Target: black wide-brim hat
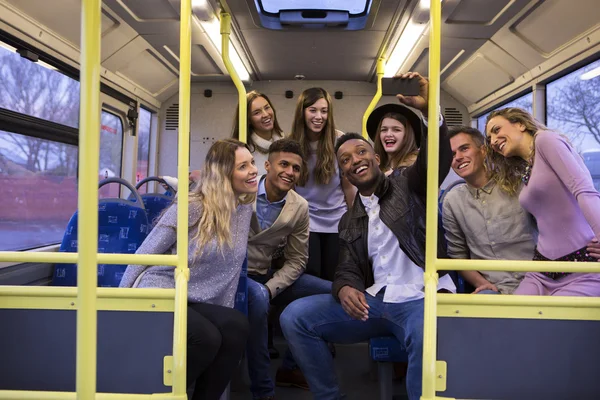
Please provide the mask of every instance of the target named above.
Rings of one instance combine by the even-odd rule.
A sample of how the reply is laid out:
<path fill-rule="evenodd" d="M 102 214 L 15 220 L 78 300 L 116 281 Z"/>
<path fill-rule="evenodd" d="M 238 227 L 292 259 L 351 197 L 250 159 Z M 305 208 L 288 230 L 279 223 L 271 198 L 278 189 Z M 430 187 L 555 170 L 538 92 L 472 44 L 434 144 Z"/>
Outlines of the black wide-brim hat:
<path fill-rule="evenodd" d="M 367 132 L 372 141 L 375 141 L 378 126 L 380 122 L 387 113 L 397 113 L 405 116 L 412 127 L 415 137 L 416 145 L 420 148 L 423 125 L 421 117 L 409 108 L 400 104 L 389 103 L 391 104 L 386 104 L 374 109 L 368 118 L 366 126 Z"/>

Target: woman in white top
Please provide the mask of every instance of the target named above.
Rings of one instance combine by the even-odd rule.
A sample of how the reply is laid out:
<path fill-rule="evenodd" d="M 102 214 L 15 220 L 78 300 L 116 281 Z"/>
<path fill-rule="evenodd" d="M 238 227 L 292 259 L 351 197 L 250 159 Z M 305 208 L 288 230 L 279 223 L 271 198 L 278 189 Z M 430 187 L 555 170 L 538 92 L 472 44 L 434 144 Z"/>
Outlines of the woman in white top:
<path fill-rule="evenodd" d="M 291 138 L 299 142 L 307 159 L 307 173 L 302 176 L 295 190 L 308 201 L 310 219 L 309 258 L 306 271 L 313 275 L 332 281 L 338 261 L 338 223 L 353 201 L 356 193 L 355 188 L 344 178 L 340 175 L 334 150 L 335 142 L 343 133 L 335 129 L 332 103 L 330 95 L 323 88 L 311 88 L 304 91 L 298 99 L 292 129 Z"/>
<path fill-rule="evenodd" d="M 270 145 L 275 141 L 284 137 L 284 134 L 278 123 L 275 110 L 271 102 L 267 96 L 254 90 L 247 93 L 247 144 L 254 157 L 259 176 L 266 174 L 265 166 L 265 162 L 268 158 L 268 150 Z M 235 114 L 233 133 L 233 138 L 239 140 L 239 128 L 238 124 L 239 114 L 239 104 Z"/>

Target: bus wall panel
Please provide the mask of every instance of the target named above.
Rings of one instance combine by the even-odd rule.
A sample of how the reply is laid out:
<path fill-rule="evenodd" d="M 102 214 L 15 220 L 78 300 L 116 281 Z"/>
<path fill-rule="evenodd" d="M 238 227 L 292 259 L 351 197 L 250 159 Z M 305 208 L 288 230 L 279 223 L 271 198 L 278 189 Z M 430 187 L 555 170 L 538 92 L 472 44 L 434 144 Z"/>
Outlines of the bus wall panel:
<path fill-rule="evenodd" d="M 470 104 L 479 100 L 496 89 L 507 85 L 514 81 L 515 76 L 506 70 L 504 64 L 499 64 L 494 61 L 481 52 L 477 54 L 462 65 L 447 79 L 443 85 L 444 89 L 448 89 L 454 96 L 465 104 Z"/>
<path fill-rule="evenodd" d="M 333 110 L 337 128 L 345 132 L 361 132 L 362 117 L 376 90 L 375 84 L 363 82 L 331 81 L 260 81 L 247 88 L 248 91 L 257 90 L 269 96 L 276 111 L 279 124 L 285 133 L 290 133 L 297 98 L 304 89 L 317 86 L 325 88 L 332 96 L 338 90 L 344 94 L 341 100 L 333 99 Z M 230 137 L 233 129 L 234 115 L 238 100 L 237 92 L 233 84 L 224 82 L 214 82 L 212 83 L 196 83 L 192 84 L 191 114 L 190 165 L 192 169 L 198 169 L 202 166 L 207 150 L 214 141 Z M 176 175 L 177 167 L 177 130 L 165 130 L 166 110 L 172 105 L 179 102 L 178 96 L 175 95 L 163 103 L 160 114 L 162 123 L 158 149 L 158 175 Z M 469 121 L 466 108 L 455 99 L 442 91 L 441 108 L 450 107 L 456 108 L 463 117 L 462 123 L 468 125 Z M 397 99 L 391 96 L 384 96 L 378 104 L 396 103 Z M 285 90 L 292 90 L 295 95 L 292 99 L 285 98 Z M 205 97 L 203 92 L 207 89 L 212 90 L 212 97 Z"/>
<path fill-rule="evenodd" d="M 123 49 L 112 56 L 103 63 L 103 66 L 114 72 L 118 75 L 146 89 L 154 96 L 159 95 L 162 91 L 171 86 L 176 85 L 177 81 L 177 69 L 174 67 L 151 47 L 142 37 L 138 36 L 137 38 L 127 44 Z"/>
<path fill-rule="evenodd" d="M 566 1 L 562 0 L 549 0 L 545 1 L 538 1 L 534 7 L 509 28 L 512 33 L 527 43 L 541 55 L 548 58 L 583 36 L 600 26 L 600 8 L 595 0 Z"/>
<path fill-rule="evenodd" d="M 81 0 L 55 0 L 51 1 L 43 0 L 30 0 L 26 1 L 18 0 L 6 0 L 11 4 L 23 12 L 50 31 L 65 40 L 76 49 L 80 49 L 81 25 L 79 22 L 81 18 Z M 125 24 L 115 15 L 107 9 L 103 9 L 101 22 L 102 38 L 101 58 L 104 60 L 136 36 L 135 31 Z"/>
<path fill-rule="evenodd" d="M 483 39 L 473 39 L 453 38 L 443 37 L 442 41 L 440 57 L 441 65 L 442 81 L 446 77 L 460 65 L 472 54 L 487 42 Z M 424 76 L 429 76 L 429 42 L 421 40 L 406 60 L 405 65 L 410 67 L 404 67 L 403 70 L 410 70 L 419 72 Z"/>
<path fill-rule="evenodd" d="M 438 394 L 444 397 L 478 399 L 537 400 L 562 400 L 566 399 L 595 400 L 600 392 L 600 380 L 598 380 L 597 363 L 600 356 L 600 321 L 529 320 L 524 319 L 476 318 L 438 318 L 438 360 L 447 362 L 447 390 Z"/>
<path fill-rule="evenodd" d="M 0 330 L 0 339 L 2 359 L 0 366 L 0 390 L 20 390 L 75 391 L 76 351 L 76 312 L 69 310 L 44 310 L 0 309 L 0 325 L 11 328 Z M 170 392 L 170 388 L 163 385 L 163 357 L 172 354 L 173 313 L 98 311 L 97 391 L 113 393 L 138 393 L 145 394 Z"/>
<path fill-rule="evenodd" d="M 34 285 L 38 286 L 43 285 L 49 285 L 51 281 L 54 270 L 54 264 L 42 263 L 23 263 L 0 268 L 0 285 Z"/>

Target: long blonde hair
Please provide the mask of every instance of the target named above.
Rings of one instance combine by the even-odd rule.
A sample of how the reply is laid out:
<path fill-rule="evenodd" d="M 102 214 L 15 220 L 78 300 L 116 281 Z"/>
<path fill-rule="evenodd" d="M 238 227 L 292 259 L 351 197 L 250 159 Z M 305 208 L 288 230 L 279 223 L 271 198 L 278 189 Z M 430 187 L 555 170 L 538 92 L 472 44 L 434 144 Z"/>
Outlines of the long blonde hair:
<path fill-rule="evenodd" d="M 251 152 L 255 152 L 257 147 L 252 139 L 251 134 L 253 130 L 251 118 L 251 105 L 254 100 L 261 97 L 265 99 L 271 108 L 273 113 L 273 133 L 283 136 L 283 132 L 278 122 L 276 112 L 271 101 L 266 95 L 254 90 L 247 93 L 246 97 L 247 103 L 246 102 L 247 112 L 247 140 L 248 148 Z M 239 140 L 239 104 L 237 105 L 233 125 L 233 131 L 232 138 Z"/>
<path fill-rule="evenodd" d="M 490 140 L 487 134 L 489 121 L 495 117 L 503 117 L 512 124 L 519 123 L 525 127 L 525 131 L 534 138 L 538 131 L 546 130 L 548 129 L 525 110 L 518 108 L 511 107 L 493 111 L 488 116 L 486 120 L 486 166 L 491 175 L 490 178 L 495 180 L 503 191 L 513 196 L 517 194 L 522 182 L 522 177 L 529 162 L 517 156 L 507 157 L 497 153 L 492 149 Z M 533 146 L 529 159 L 532 161 L 535 154 L 535 146 Z"/>
<path fill-rule="evenodd" d="M 249 148 L 243 143 L 234 139 L 224 139 L 216 142 L 211 146 L 207 154 L 204 165 L 200 173 L 200 180 L 190 193 L 190 202 L 201 202 L 201 217 L 190 229 L 197 227 L 197 234 L 190 240 L 196 242 L 196 249 L 200 253 L 207 244 L 215 237 L 217 244 L 217 248 L 223 251 L 225 244 L 232 246 L 231 233 L 231 217 L 238 204 L 249 204 L 255 201 L 256 194 L 247 194 L 237 197 L 232 186 L 232 179 L 235 166 L 237 148 Z"/>
<path fill-rule="evenodd" d="M 374 149 L 380 158 L 380 169 L 383 171 L 400 167 L 412 165 L 415 161 L 419 151 L 412 126 L 406 117 L 401 114 L 392 112 L 384 115 L 381 119 L 378 125 L 374 142 Z M 381 142 L 381 129 L 383 120 L 387 118 L 391 118 L 401 123 L 404 128 L 404 136 L 401 144 L 398 150 L 391 154 L 388 154 L 385 150 Z"/>
<path fill-rule="evenodd" d="M 305 155 L 311 154 L 310 142 L 308 138 L 305 120 L 305 110 L 321 99 L 325 99 L 328 104 L 328 112 L 327 119 L 318 140 L 316 159 L 316 164 L 314 170 L 310 173 L 314 174 L 316 184 L 328 184 L 330 180 L 336 172 L 336 159 L 334 150 L 336 138 L 333 109 L 331 98 L 325 89 L 315 87 L 307 89 L 299 96 L 296 106 L 290 138 L 299 142 Z M 307 180 L 304 176 L 298 182 L 298 186 L 304 186 Z"/>

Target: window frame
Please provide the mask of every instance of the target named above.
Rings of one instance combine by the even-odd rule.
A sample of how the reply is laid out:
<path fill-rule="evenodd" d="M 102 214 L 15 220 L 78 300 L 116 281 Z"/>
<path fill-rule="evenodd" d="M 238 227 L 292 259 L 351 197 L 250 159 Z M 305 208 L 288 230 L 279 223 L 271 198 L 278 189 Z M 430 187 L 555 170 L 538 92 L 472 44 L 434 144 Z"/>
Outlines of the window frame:
<path fill-rule="evenodd" d="M 72 145 L 79 147 L 79 129 L 51 121 L 17 112 L 0 107 L 0 129 L 22 135 L 44 140 Z M 123 128 L 120 157 L 121 162 L 119 176 L 126 178 L 125 156 L 126 152 L 125 146 L 126 138 L 130 136 L 135 136 L 135 132 L 129 126 L 126 112 L 122 113 L 121 107 L 115 108 L 111 106 L 115 101 L 136 109 L 139 105 L 138 101 L 104 83 L 100 83 L 100 94 L 106 100 L 102 102 L 100 112 L 104 111 L 116 116 L 120 119 Z M 76 68 L 16 37 L 0 29 L 0 40 L 8 45 L 18 49 L 26 49 L 37 55 L 39 60 L 51 65 L 60 73 L 80 83 L 80 71 Z M 24 249 L 19 251 L 58 251 L 60 241 L 54 244 L 46 244 Z M 0 269 L 22 263 L 5 262 L 0 264 Z M 153 113 L 157 112 L 148 107 L 145 109 Z"/>

